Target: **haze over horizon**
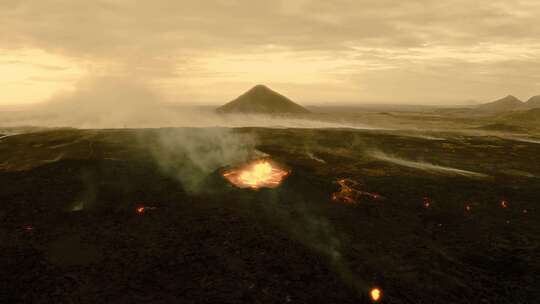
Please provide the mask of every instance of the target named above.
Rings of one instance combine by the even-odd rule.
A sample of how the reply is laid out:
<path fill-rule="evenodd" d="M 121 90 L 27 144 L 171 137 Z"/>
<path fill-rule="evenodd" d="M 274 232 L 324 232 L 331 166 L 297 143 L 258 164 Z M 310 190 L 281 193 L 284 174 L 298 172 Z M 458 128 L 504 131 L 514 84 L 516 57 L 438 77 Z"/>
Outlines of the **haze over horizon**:
<path fill-rule="evenodd" d="M 2 88 L 0 106 L 19 106 L 42 102 L 74 100 L 84 95 L 84 102 L 93 102 L 92 96 L 113 102 L 115 97 L 142 97 L 132 92 L 114 92 L 137 88 L 151 99 L 184 104 L 220 105 L 235 98 L 256 84 L 262 83 L 304 105 L 329 105 L 362 103 L 409 104 L 461 104 L 469 100 L 487 102 L 511 94 L 523 100 L 540 93 L 540 27 L 534 25 L 540 12 L 540 2 L 533 0 L 505 1 L 501 0 L 455 1 L 449 3 L 431 0 L 403 1 L 334 1 L 298 0 L 266 1 L 238 0 L 184 1 L 160 0 L 138 4 L 123 0 L 79 1 L 65 0 L 16 1 L 0 1 L 0 83 Z"/>

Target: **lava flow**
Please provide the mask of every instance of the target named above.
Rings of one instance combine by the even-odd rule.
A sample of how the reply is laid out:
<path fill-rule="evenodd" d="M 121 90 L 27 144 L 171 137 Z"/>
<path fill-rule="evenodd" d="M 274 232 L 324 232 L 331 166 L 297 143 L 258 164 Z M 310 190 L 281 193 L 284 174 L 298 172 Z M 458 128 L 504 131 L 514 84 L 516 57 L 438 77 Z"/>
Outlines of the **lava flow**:
<path fill-rule="evenodd" d="M 268 188 L 274 188 L 280 185 L 283 180 L 290 172 L 267 160 L 258 160 L 235 169 L 229 170 L 222 174 L 230 183 L 239 188 L 247 188 L 256 189 L 265 187 Z"/>
<path fill-rule="evenodd" d="M 372 288 L 370 292 L 371 299 L 375 302 L 379 301 L 381 299 L 382 295 L 382 291 L 378 288 Z"/>
<path fill-rule="evenodd" d="M 335 182 L 340 186 L 340 191 L 332 193 L 332 201 L 340 201 L 348 204 L 352 204 L 357 203 L 358 199 L 362 196 L 366 196 L 372 199 L 377 200 L 383 199 L 380 194 L 363 191 L 355 188 L 361 184 L 351 179 L 340 179 Z"/>

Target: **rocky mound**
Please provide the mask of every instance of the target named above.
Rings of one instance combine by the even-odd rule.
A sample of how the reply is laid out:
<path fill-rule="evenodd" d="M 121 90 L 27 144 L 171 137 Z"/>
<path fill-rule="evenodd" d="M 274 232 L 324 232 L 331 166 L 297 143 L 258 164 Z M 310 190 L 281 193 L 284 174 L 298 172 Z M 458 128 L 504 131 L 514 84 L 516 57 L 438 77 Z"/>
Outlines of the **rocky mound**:
<path fill-rule="evenodd" d="M 488 114 L 492 114 L 499 113 L 516 110 L 524 104 L 521 100 L 511 95 L 510 95 L 498 100 L 480 105 L 474 111 Z"/>
<path fill-rule="evenodd" d="M 292 101 L 286 97 L 278 93 L 263 85 L 257 85 L 248 91 L 232 101 L 216 109 L 218 113 L 247 113 L 270 114 L 297 114 L 308 113 L 308 110 Z"/>
<path fill-rule="evenodd" d="M 527 109 L 531 109 L 540 108 L 540 95 L 538 95 L 530 98 L 524 105 L 525 108 Z"/>

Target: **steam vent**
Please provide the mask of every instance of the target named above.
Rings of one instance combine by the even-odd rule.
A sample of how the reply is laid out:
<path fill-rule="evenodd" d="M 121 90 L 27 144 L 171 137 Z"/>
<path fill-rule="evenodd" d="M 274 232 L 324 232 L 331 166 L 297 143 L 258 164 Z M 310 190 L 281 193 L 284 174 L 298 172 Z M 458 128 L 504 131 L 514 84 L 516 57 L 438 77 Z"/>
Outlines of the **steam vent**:
<path fill-rule="evenodd" d="M 257 85 L 232 101 L 216 109 L 217 113 L 246 113 L 269 114 L 298 114 L 309 113 L 308 110 L 284 96 L 263 85 Z"/>

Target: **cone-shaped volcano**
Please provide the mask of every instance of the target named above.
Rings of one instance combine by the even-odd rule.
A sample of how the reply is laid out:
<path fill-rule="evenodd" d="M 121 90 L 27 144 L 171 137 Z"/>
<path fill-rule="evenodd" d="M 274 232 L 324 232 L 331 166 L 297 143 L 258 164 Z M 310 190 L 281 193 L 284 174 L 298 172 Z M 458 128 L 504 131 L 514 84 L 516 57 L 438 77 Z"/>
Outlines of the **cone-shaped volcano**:
<path fill-rule="evenodd" d="M 263 85 L 257 85 L 248 91 L 232 101 L 218 108 L 216 112 L 223 113 L 248 113 L 271 114 L 286 114 L 284 113 L 295 114 L 308 113 L 309 111 L 303 107 L 295 103 L 286 97 L 274 91 Z"/>

